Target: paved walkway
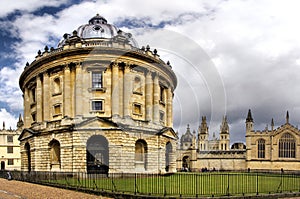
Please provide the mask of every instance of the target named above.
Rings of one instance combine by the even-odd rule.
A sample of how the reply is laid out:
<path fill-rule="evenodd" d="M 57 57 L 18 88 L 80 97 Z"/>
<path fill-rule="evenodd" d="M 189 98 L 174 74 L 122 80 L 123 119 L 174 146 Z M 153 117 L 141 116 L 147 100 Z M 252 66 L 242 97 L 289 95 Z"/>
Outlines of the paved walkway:
<path fill-rule="evenodd" d="M 51 187 L 24 182 L 12 180 L 13 181 L 9 181 L 5 179 L 0 178 L 0 199 L 57 199 L 61 198 L 66 199 L 104 199 L 104 197 L 93 195 L 88 194 L 74 191 Z"/>

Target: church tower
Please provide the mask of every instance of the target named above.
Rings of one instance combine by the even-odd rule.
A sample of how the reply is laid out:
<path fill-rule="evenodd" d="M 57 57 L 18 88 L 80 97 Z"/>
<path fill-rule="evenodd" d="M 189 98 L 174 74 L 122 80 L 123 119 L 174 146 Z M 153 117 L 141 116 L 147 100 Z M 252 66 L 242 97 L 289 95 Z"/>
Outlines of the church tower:
<path fill-rule="evenodd" d="M 252 131 L 253 131 L 253 120 L 250 108 L 248 111 L 248 114 L 246 120 L 246 134 Z"/>
<path fill-rule="evenodd" d="M 228 150 L 230 149 L 229 145 L 230 147 L 230 143 L 229 126 L 227 120 L 227 116 L 224 116 L 222 122 L 222 123 L 220 127 L 220 136 L 219 149 L 222 150 Z"/>
<path fill-rule="evenodd" d="M 198 150 L 200 151 L 204 151 L 208 150 L 208 128 L 206 120 L 206 116 L 202 116 L 202 120 L 201 124 L 198 129 Z"/>

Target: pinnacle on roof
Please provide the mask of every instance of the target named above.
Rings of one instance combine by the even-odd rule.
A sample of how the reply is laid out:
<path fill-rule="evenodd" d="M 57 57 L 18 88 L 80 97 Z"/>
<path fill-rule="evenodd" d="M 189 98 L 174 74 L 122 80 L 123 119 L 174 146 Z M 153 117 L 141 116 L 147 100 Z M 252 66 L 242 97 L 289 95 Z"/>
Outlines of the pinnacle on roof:
<path fill-rule="evenodd" d="M 249 108 L 247 118 L 246 117 L 246 122 L 253 122 L 252 113 L 251 115 L 251 111 Z"/>

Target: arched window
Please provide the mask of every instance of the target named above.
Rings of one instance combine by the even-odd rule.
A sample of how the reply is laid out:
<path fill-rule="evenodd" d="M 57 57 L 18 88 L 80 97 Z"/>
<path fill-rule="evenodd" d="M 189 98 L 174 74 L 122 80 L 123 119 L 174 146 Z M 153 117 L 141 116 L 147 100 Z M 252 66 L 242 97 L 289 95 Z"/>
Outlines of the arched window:
<path fill-rule="evenodd" d="M 257 148 L 258 154 L 258 158 L 265 158 L 265 140 L 263 139 L 259 139 L 257 143 L 258 150 Z"/>
<path fill-rule="evenodd" d="M 295 158 L 296 152 L 296 143 L 294 137 L 289 133 L 285 133 L 279 140 L 279 157 L 282 158 Z"/>
<path fill-rule="evenodd" d="M 50 162 L 51 168 L 60 168 L 60 162 L 61 164 L 60 157 L 60 143 L 56 140 L 53 139 L 49 144 L 50 150 Z"/>
<path fill-rule="evenodd" d="M 190 165 L 190 160 L 189 156 L 184 156 L 182 160 L 182 171 L 189 171 L 189 166 L 190 168 L 189 163 Z"/>
<path fill-rule="evenodd" d="M 57 94 L 61 93 L 61 87 L 60 78 L 58 77 L 54 79 L 53 84 L 53 94 Z"/>
<path fill-rule="evenodd" d="M 91 137 L 90 137 L 87 142 L 86 152 L 87 170 L 88 173 L 108 173 L 109 169 L 109 150 L 108 143 L 107 139 L 103 136 L 99 135 L 95 135 Z"/>
<path fill-rule="evenodd" d="M 146 169 L 147 163 L 147 149 L 148 151 L 147 147 L 147 143 L 143 140 L 137 140 L 135 144 L 135 164 L 137 169 Z"/>

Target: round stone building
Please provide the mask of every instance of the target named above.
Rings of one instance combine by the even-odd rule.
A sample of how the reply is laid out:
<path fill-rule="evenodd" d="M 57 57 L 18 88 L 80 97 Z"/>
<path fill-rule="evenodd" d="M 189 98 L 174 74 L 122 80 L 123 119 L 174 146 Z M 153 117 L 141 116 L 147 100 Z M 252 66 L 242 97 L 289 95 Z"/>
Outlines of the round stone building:
<path fill-rule="evenodd" d="M 107 19 L 97 14 L 86 24 L 81 26 L 71 34 L 65 34 L 56 48 L 45 47 L 44 51 L 39 51 L 33 63 L 27 63 L 20 77 L 19 84 L 24 96 L 24 128 L 19 138 L 21 145 L 21 167 L 23 171 L 48 171 L 91 172 L 176 172 L 176 159 L 175 155 L 177 136 L 172 128 L 173 124 L 173 95 L 177 82 L 176 77 L 170 65 L 161 60 L 155 49 L 151 51 L 149 46 L 140 48 L 130 33 L 126 33 L 115 26 L 107 23 Z"/>

